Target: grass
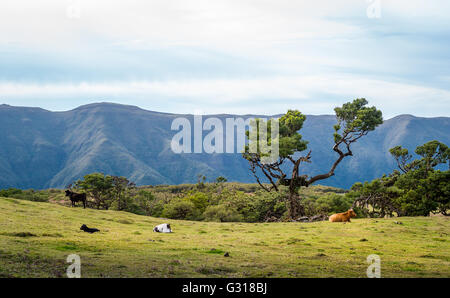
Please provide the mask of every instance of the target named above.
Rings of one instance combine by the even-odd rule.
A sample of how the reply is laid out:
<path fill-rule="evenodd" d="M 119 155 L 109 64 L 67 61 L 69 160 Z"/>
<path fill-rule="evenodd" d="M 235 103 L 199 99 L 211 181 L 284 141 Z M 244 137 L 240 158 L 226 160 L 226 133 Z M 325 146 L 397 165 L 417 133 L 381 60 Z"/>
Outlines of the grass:
<path fill-rule="evenodd" d="M 0 277 L 65 277 L 67 256 L 74 253 L 81 256 L 82 277 L 366 277 L 366 257 L 371 254 L 378 254 L 381 259 L 381 277 L 450 277 L 450 223 L 447 217 L 429 217 L 401 218 L 402 225 L 396 224 L 399 219 L 356 219 L 347 224 L 326 222 L 308 223 L 221 223 L 166 220 L 122 212 L 65 207 L 57 204 L 15 200 L 0 198 Z M 172 234 L 152 233 L 153 226 L 168 221 L 174 230 Z M 91 234 L 85 233 L 78 228 L 83 224 L 100 229 L 101 233 Z M 229 253 L 230 257 L 224 257 L 225 252 Z"/>

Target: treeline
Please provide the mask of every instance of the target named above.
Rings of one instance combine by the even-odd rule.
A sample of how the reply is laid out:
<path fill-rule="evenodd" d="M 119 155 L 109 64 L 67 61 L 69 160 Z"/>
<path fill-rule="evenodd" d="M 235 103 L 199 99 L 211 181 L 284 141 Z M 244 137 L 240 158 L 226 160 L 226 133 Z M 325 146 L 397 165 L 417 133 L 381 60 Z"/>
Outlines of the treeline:
<path fill-rule="evenodd" d="M 288 220 L 286 202 L 287 191 L 284 187 L 278 192 L 269 193 L 261 189 L 258 184 L 228 183 L 225 178 L 220 177 L 211 182 L 206 182 L 206 177 L 200 176 L 197 184 L 147 186 L 137 187 L 125 178 L 111 176 L 100 173 L 93 173 L 86 176 L 69 187 L 74 191 L 88 193 L 88 208 L 119 210 L 147 216 L 192 220 L 226 222 L 258 222 L 282 220 Z M 329 214 L 344 211 L 351 207 L 352 202 L 345 194 L 345 190 L 317 185 L 309 188 L 303 192 L 308 217 L 317 214 Z M 0 197 L 8 197 L 26 200 L 57 203 L 69 206 L 69 199 L 65 197 L 63 190 L 53 189 L 37 191 L 33 190 L 7 189 L 9 190 L 0 190 Z"/>
<path fill-rule="evenodd" d="M 387 175 L 369 182 L 354 184 L 348 196 L 353 198 L 355 207 L 357 208 L 360 215 L 371 217 L 398 216 L 427 216 L 431 213 L 440 213 L 447 216 L 450 209 L 450 173 L 448 169 L 450 166 L 450 149 L 444 144 L 437 141 L 432 141 L 416 148 L 415 152 L 419 158 L 414 159 L 407 149 L 397 146 L 389 150 L 391 154 L 397 163 L 398 169 Z M 443 168 L 447 166 L 447 170 L 438 170 L 439 167 Z"/>
<path fill-rule="evenodd" d="M 100 173 L 88 174 L 81 180 L 77 181 L 72 187 L 75 191 L 87 193 L 89 200 L 88 206 L 99 209 L 111 209 L 125 211 L 137 214 L 174 219 L 226 222 L 260 222 L 272 220 L 281 220 L 287 218 L 286 198 L 287 194 L 286 188 L 276 193 L 270 193 L 262 190 L 255 184 L 226 183 L 226 177 L 217 177 L 214 182 L 207 183 L 205 176 L 199 174 L 197 184 L 151 187 L 139 188 L 125 178 L 106 175 Z M 350 208 L 352 202 L 342 194 L 329 193 L 323 196 L 313 193 L 308 195 L 308 214 L 313 215 L 319 213 L 341 212 Z"/>
<path fill-rule="evenodd" d="M 267 192 L 253 185 L 251 189 L 227 183 L 225 177 L 218 177 L 214 182 L 206 183 L 206 177 L 199 174 L 197 184 L 188 187 L 172 186 L 164 188 L 138 188 L 126 178 L 95 173 L 87 175 L 73 185 L 76 190 L 87 193 L 91 200 L 92 207 L 96 208 L 121 210 L 151 216 L 178 219 L 216 221 L 233 221 L 256 222 L 272 220 L 289 220 L 287 205 L 289 188 L 281 186 L 279 192 Z M 415 153 L 418 158 L 414 159 L 407 149 L 397 146 L 389 150 L 399 168 L 390 174 L 368 182 L 354 184 L 348 193 L 307 193 L 309 188 L 300 190 L 301 203 L 306 216 L 325 215 L 345 211 L 353 207 L 360 217 L 409 216 L 427 216 L 431 213 L 440 213 L 446 215 L 450 209 L 450 172 L 441 168 L 450 166 L 450 149 L 444 144 L 438 141 L 431 141 L 416 148 Z"/>
<path fill-rule="evenodd" d="M 68 187 L 74 191 L 88 194 L 88 208 L 119 210 L 147 216 L 202 221 L 237 222 L 256 222 L 289 220 L 288 203 L 289 189 L 282 185 L 278 192 L 266 192 L 258 184 L 228 183 L 224 177 L 219 177 L 211 182 L 206 182 L 207 178 L 199 174 L 197 184 L 148 186 L 138 187 L 126 178 L 98 173 L 93 173 L 85 176 Z M 359 217 L 412 216 L 427 216 L 431 213 L 439 213 L 447 215 L 450 209 L 450 171 L 442 169 L 449 163 L 450 149 L 444 144 L 437 141 L 432 141 L 416 148 L 415 152 L 418 158 L 414 159 L 408 150 L 398 146 L 389 150 L 398 165 L 398 169 L 389 174 L 369 182 L 357 183 L 348 191 L 318 185 L 302 189 L 299 194 L 306 216 L 327 215 L 345 211 L 353 207 Z M 0 190 L 0 197 L 8 197 L 26 200 L 43 202 L 48 201 L 59 203 L 64 202 L 68 205 L 68 198 L 64 196 L 64 190 L 53 189 L 40 191 L 12 189 Z"/>

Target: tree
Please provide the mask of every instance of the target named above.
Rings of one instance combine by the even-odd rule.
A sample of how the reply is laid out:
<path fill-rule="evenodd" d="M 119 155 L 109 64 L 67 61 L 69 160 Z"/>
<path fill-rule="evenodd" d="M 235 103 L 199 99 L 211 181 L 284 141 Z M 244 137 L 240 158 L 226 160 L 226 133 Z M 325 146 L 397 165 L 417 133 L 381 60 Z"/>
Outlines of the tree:
<path fill-rule="evenodd" d="M 218 184 L 227 182 L 227 179 L 225 177 L 221 176 L 220 176 L 216 178 L 216 183 Z"/>
<path fill-rule="evenodd" d="M 374 129 L 383 122 L 381 112 L 374 107 L 365 107 L 368 103 L 363 97 L 345 104 L 341 107 L 335 108 L 336 117 L 338 122 L 334 127 L 334 144 L 332 148 L 338 155 L 328 172 L 311 177 L 305 174 L 300 174 L 300 163 L 311 163 L 311 150 L 305 155 L 299 154 L 307 149 L 308 142 L 304 140 L 299 132 L 303 126 L 306 116 L 296 110 L 290 110 L 278 120 L 279 126 L 279 135 L 273 138 L 271 128 L 273 119 L 267 121 L 267 140 L 262 139 L 259 133 L 262 120 L 257 119 L 250 124 L 252 130 L 256 128 L 258 145 L 262 140 L 268 143 L 279 142 L 279 156 L 277 160 L 269 163 L 264 163 L 263 159 L 268 153 L 259 151 L 259 145 L 257 152 L 251 152 L 250 145 L 245 146 L 243 157 L 249 161 L 251 171 L 262 188 L 269 192 L 273 190 L 279 191 L 279 185 L 288 186 L 288 205 L 289 217 L 293 219 L 305 214 L 298 192 L 301 187 L 306 187 L 320 180 L 326 179 L 334 175 L 335 170 L 345 157 L 352 156 L 351 145 Z M 260 174 L 269 181 L 269 185 L 263 185 Z M 250 131 L 247 131 L 247 137 L 250 141 Z M 286 170 L 286 164 L 291 166 L 290 170 Z"/>
<path fill-rule="evenodd" d="M 425 186 L 432 190 L 429 194 L 431 200 L 437 203 L 436 209 L 431 212 L 436 212 L 448 216 L 448 210 L 450 210 L 450 171 L 437 171 L 432 173 L 431 173 L 426 182 Z"/>
<path fill-rule="evenodd" d="M 126 178 L 124 177 L 113 176 L 111 177 L 112 183 L 112 187 L 111 192 L 114 197 L 115 202 L 117 202 L 117 208 L 119 211 L 122 210 L 127 210 L 132 199 L 131 198 L 130 194 L 136 187 L 135 183 L 134 183 L 130 181 Z"/>
<path fill-rule="evenodd" d="M 416 168 L 416 163 L 409 163 L 410 159 L 411 160 L 412 156 L 409 152 L 408 149 L 402 148 L 401 146 L 392 147 L 389 151 L 392 156 L 393 156 L 397 163 L 398 168 L 404 173 L 406 173 L 412 169 Z"/>
<path fill-rule="evenodd" d="M 434 140 L 417 147 L 415 152 L 420 158 L 410 161 L 413 157 L 408 150 L 399 146 L 393 147 L 389 151 L 396 161 L 400 171 L 396 170 L 391 174 L 364 184 L 358 183 L 352 187 L 352 191 L 349 195 L 355 197 L 354 206 L 360 208 L 368 215 L 372 217 L 383 217 L 386 215 L 393 215 L 394 211 L 398 216 L 427 216 L 431 213 L 439 212 L 447 216 L 447 212 L 450 208 L 450 172 L 438 170 L 434 169 L 440 165 L 448 163 L 450 158 L 450 149 L 444 144 Z"/>
<path fill-rule="evenodd" d="M 422 157 L 421 161 L 419 166 L 424 167 L 427 172 L 432 171 L 432 169 L 440 164 L 448 163 L 450 169 L 450 148 L 444 144 L 436 140 L 434 140 L 416 148 L 415 153 Z"/>
<path fill-rule="evenodd" d="M 415 151 L 416 154 L 423 158 L 409 162 L 412 158 L 412 156 L 407 149 L 400 146 L 393 147 L 389 151 L 396 161 L 399 169 L 404 173 L 422 168 L 427 172 L 431 171 L 435 167 L 440 164 L 447 163 L 450 161 L 450 149 L 444 144 L 436 140 L 434 140 L 417 147 Z M 450 162 L 449 167 L 450 169 Z"/>
<path fill-rule="evenodd" d="M 202 175 L 203 174 L 198 174 L 197 177 L 198 182 L 197 183 L 197 188 L 199 189 L 203 189 L 205 186 L 206 176 Z"/>
<path fill-rule="evenodd" d="M 369 217 L 379 217 L 392 216 L 396 214 L 399 216 L 405 215 L 399 203 L 394 199 L 398 198 L 402 191 L 394 185 L 399 176 L 399 172 L 397 170 L 394 174 L 377 179 L 375 179 L 371 182 L 359 183 L 354 184 L 347 196 L 354 199 L 353 208 L 358 210 L 362 214 Z"/>
<path fill-rule="evenodd" d="M 111 193 L 113 186 L 113 180 L 111 176 L 100 173 L 94 173 L 92 174 L 85 175 L 83 180 L 79 180 L 75 182 L 75 187 L 82 190 L 88 194 L 88 196 L 94 199 L 94 204 L 98 210 L 102 207 L 108 210 L 112 202 Z"/>

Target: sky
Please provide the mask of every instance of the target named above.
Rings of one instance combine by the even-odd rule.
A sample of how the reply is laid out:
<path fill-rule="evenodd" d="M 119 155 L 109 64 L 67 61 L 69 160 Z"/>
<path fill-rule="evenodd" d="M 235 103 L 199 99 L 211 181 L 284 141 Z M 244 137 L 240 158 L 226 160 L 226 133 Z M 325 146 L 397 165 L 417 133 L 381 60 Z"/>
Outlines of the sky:
<path fill-rule="evenodd" d="M 138 106 L 153 111 L 183 113 L 279 114 L 296 108 L 306 114 L 332 114 L 335 107 L 361 96 L 383 111 L 385 119 L 405 113 L 426 117 L 450 116 L 450 0 L 314 0 L 101 0 L 2 0 L 0 4 L 0 103 L 18 106 L 36 106 L 55 111 L 69 110 L 85 104 L 97 102 L 112 102 Z"/>

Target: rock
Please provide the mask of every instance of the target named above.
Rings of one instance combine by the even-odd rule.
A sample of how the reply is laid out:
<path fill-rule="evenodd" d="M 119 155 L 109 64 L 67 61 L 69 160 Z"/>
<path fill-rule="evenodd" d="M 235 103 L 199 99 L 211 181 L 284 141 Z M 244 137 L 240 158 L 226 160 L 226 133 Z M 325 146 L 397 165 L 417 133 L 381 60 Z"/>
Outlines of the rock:
<path fill-rule="evenodd" d="M 358 241 L 364 242 L 369 240 L 366 240 L 368 239 L 363 238 Z"/>
<path fill-rule="evenodd" d="M 280 220 L 274 216 L 272 216 L 268 218 L 264 221 L 267 222 L 276 222 Z"/>
<path fill-rule="evenodd" d="M 311 217 L 310 220 L 311 222 L 318 221 L 323 221 L 328 220 L 328 216 L 324 214 L 319 214 L 321 215 L 316 215 Z"/>

